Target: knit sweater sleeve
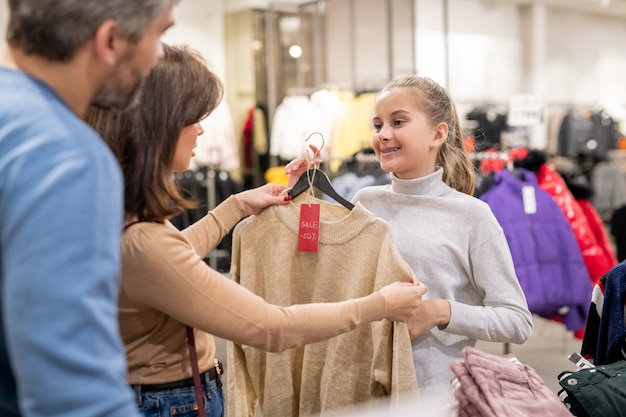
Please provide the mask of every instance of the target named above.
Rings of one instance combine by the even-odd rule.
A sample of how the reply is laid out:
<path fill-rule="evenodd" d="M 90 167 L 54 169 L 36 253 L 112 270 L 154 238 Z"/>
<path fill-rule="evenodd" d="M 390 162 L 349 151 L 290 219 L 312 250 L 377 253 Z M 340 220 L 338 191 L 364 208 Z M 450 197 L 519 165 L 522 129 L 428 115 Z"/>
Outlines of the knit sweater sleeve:
<path fill-rule="evenodd" d="M 501 228 L 491 213 L 487 217 L 481 213 L 483 221 L 475 226 L 481 231 L 480 235 L 487 236 L 486 240 L 474 242 L 470 250 L 471 284 L 484 296 L 482 305 L 478 306 L 470 305 L 451 300 L 451 319 L 445 331 L 456 334 L 462 334 L 475 339 L 497 342 L 503 342 L 522 343 L 529 338 L 532 331 L 532 317 L 527 305 L 526 299 L 518 281 L 508 245 L 504 234 Z M 492 233 L 484 233 L 487 229 Z"/>
<path fill-rule="evenodd" d="M 142 223 L 131 228 L 125 233 L 123 249 L 123 277 L 125 290 L 136 302 L 148 305 L 190 326 L 229 340 L 272 351 L 280 351 L 320 340 L 352 330 L 359 324 L 383 319 L 385 312 L 385 300 L 379 292 L 360 299 L 336 303 L 298 305 L 283 307 L 270 304 L 211 268 L 197 255 L 192 246 L 182 233 L 170 224 Z"/>
<path fill-rule="evenodd" d="M 214 248 L 235 225 L 241 219 L 246 216 L 246 213 L 236 200 L 234 196 L 230 196 L 207 214 L 200 220 L 183 230 L 182 233 L 189 242 L 199 256 L 203 257 Z"/>

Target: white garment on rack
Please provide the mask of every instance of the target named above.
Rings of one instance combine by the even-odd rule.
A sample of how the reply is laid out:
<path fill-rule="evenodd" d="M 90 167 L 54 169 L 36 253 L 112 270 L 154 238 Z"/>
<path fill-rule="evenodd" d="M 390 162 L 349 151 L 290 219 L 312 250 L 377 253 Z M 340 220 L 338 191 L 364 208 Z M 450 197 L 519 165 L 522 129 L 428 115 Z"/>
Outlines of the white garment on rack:
<path fill-rule="evenodd" d="M 240 165 L 239 153 L 234 130 L 234 126 L 230 110 L 228 104 L 223 100 L 217 107 L 208 117 L 201 121 L 201 125 L 204 131 L 202 135 L 198 137 L 197 146 L 194 150 L 195 155 L 191 160 L 189 169 L 194 170 L 202 166 L 217 166 L 222 170 L 230 172 L 239 169 Z"/>
<path fill-rule="evenodd" d="M 324 137 L 324 145 L 321 151 L 323 160 L 330 160 L 331 154 L 332 131 L 336 119 L 343 109 L 345 103 L 341 101 L 340 94 L 336 91 L 321 89 L 311 94 L 310 100 L 315 113 L 316 119 L 314 127 Z"/>
<path fill-rule="evenodd" d="M 302 96 L 286 96 L 281 103 L 276 109 L 271 126 L 270 145 L 270 154 L 279 157 L 284 160 L 290 160 L 303 155 L 305 148 L 305 141 L 312 133 L 317 131 L 315 111 L 308 96 Z"/>

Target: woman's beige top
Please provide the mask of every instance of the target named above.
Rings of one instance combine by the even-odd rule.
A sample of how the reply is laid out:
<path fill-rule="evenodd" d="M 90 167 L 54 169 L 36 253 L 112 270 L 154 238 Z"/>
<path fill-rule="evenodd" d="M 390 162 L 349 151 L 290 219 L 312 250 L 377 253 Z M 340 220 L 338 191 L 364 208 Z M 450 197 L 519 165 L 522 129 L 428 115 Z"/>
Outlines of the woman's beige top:
<path fill-rule="evenodd" d="M 351 330 L 360 324 L 383 319 L 386 309 L 384 298 L 377 292 L 361 299 L 329 304 L 309 304 L 286 307 L 271 305 L 207 265 L 203 259 L 241 218 L 246 215 L 234 197 L 230 197 L 198 222 L 181 232 L 168 222 L 164 224 L 145 222 L 134 224 L 124 232 L 122 247 L 122 278 L 119 302 L 119 318 L 121 334 L 126 347 L 128 367 L 128 384 L 149 384 L 171 382 L 192 376 L 186 339 L 185 325 L 194 326 L 200 371 L 205 371 L 212 366 L 215 349 L 213 335 L 242 344 L 277 352 L 328 338 Z M 257 244 L 265 244 L 261 238 Z"/>

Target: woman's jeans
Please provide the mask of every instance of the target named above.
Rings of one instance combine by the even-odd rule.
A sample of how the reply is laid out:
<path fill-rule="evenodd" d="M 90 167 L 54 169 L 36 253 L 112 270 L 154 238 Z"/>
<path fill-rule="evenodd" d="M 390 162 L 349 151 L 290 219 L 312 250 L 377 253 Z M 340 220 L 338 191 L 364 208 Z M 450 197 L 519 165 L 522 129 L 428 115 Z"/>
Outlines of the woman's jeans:
<path fill-rule="evenodd" d="M 178 389 L 150 392 L 138 393 L 135 387 L 135 394 L 136 402 L 141 413 L 146 417 L 194 417 L 198 416 L 194 386 Z M 206 417 L 224 417 L 224 400 L 221 380 L 218 378 L 209 382 L 209 390 L 207 391 L 204 384 L 202 384 L 206 413 Z"/>

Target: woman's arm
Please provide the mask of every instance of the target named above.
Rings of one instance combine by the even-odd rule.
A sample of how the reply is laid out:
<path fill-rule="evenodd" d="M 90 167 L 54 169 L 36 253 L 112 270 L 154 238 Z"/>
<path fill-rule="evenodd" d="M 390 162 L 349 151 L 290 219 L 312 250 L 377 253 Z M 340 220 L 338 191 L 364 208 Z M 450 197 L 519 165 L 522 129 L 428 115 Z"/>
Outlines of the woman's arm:
<path fill-rule="evenodd" d="M 284 196 L 279 195 L 286 187 L 269 183 L 259 187 L 241 192 L 230 196 L 198 221 L 181 232 L 189 241 L 197 253 L 202 257 L 206 256 L 240 220 L 248 215 L 258 214 L 265 208 L 271 205 L 288 203 Z"/>
<path fill-rule="evenodd" d="M 193 248 L 200 257 L 205 257 L 211 250 L 217 246 L 220 242 L 229 232 L 246 214 L 234 196 L 230 196 L 216 207 L 199 220 L 182 231 L 182 235 L 190 242 Z"/>
<path fill-rule="evenodd" d="M 127 294 L 140 303 L 146 304 L 186 324 L 225 339 L 272 351 L 279 351 L 328 338 L 349 331 L 361 324 L 385 318 L 406 321 L 417 307 L 426 289 L 424 285 L 416 286 L 406 283 L 395 283 L 365 297 L 337 303 L 307 304 L 284 307 L 268 304 L 261 298 L 212 269 L 198 257 L 180 233 L 173 228 L 153 223 L 145 223 L 130 229 L 125 234 L 123 251 L 124 285 Z"/>

